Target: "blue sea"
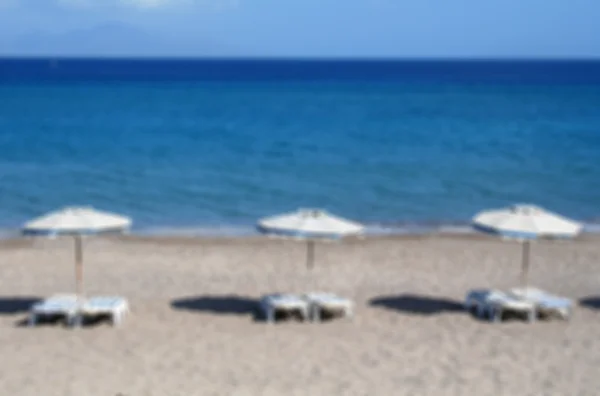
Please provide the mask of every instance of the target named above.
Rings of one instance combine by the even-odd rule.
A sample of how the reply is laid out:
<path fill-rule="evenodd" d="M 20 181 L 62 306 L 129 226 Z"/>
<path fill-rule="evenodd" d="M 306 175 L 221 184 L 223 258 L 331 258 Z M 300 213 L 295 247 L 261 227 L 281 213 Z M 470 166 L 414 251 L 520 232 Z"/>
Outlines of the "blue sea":
<path fill-rule="evenodd" d="M 87 205 L 132 216 L 138 233 L 173 234 L 249 234 L 258 218 L 302 207 L 319 207 L 366 224 L 372 232 L 411 232 L 422 229 L 463 227 L 478 210 L 518 203 L 534 203 L 593 225 L 600 219 L 600 61 L 392 61 L 322 60 L 6 59 L 0 59 L 0 229 L 8 234 L 30 218 L 67 205 Z"/>

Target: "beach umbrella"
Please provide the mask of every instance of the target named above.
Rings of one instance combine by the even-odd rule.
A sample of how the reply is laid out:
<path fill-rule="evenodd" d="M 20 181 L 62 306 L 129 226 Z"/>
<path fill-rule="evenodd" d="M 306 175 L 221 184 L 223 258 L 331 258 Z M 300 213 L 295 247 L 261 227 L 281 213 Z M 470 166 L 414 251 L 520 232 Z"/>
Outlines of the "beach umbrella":
<path fill-rule="evenodd" d="M 333 215 L 324 210 L 318 209 L 299 209 L 297 211 L 269 217 L 259 220 L 258 224 L 258 228 L 261 232 L 272 235 L 278 235 L 294 237 L 307 242 L 307 267 L 312 269 L 314 262 L 314 255 L 315 241 L 326 239 L 337 239 L 351 235 L 357 235 L 362 233 L 364 228 L 361 224 Z"/>
<path fill-rule="evenodd" d="M 478 213 L 473 219 L 473 225 L 477 230 L 498 235 L 504 237 L 519 240 L 522 244 L 522 280 L 523 286 L 527 287 L 530 258 L 530 244 L 532 240 L 540 238 L 573 238 L 582 231 L 582 224 L 536 206 L 521 204 L 502 209 L 489 210 Z"/>
<path fill-rule="evenodd" d="M 63 209 L 51 212 L 38 218 L 33 219 L 25 224 L 22 230 L 24 235 L 44 235 L 48 236 L 63 235 L 70 235 L 74 237 L 75 248 L 76 290 L 78 295 L 81 295 L 83 284 L 83 235 L 110 232 L 122 232 L 130 228 L 132 222 L 130 218 L 102 211 L 89 207 L 68 207 Z"/>

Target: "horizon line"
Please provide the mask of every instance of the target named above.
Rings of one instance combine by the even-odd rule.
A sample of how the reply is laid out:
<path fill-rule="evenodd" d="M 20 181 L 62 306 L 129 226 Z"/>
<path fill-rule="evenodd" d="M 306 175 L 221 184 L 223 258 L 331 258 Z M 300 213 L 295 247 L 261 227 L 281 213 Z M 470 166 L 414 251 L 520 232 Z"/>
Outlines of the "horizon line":
<path fill-rule="evenodd" d="M 401 62 L 509 62 L 517 63 L 522 62 L 552 62 L 561 63 L 584 62 L 600 62 L 600 56 L 578 57 L 460 57 L 439 57 L 435 56 L 411 57 L 355 56 L 336 56 L 332 57 L 320 56 L 191 56 L 177 55 L 173 56 L 145 55 L 128 56 L 120 55 L 18 55 L 0 55 L 0 61 L 13 60 L 73 61 L 87 60 L 104 61 L 264 61 L 287 62 Z"/>

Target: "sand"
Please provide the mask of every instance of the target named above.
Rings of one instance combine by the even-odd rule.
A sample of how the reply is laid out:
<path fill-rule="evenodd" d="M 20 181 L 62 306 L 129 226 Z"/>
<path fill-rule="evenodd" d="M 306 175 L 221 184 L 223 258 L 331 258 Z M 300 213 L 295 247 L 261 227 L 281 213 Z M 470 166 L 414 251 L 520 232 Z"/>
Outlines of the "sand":
<path fill-rule="evenodd" d="M 236 395 L 596 395 L 600 386 L 600 247 L 597 238 L 570 242 L 545 242 L 534 245 L 531 278 L 535 285 L 578 300 L 585 299 L 570 322 L 547 321 L 530 324 L 514 320 L 495 325 L 473 319 L 459 308 L 467 289 L 482 287 L 508 288 L 519 284 L 520 249 L 517 244 L 485 238 L 432 236 L 417 238 L 382 238 L 318 245 L 314 270 L 306 271 L 304 244 L 264 239 L 233 240 L 133 238 L 87 240 L 85 248 L 85 290 L 90 294 L 119 294 L 129 298 L 133 311 L 120 329 L 103 324 L 72 331 L 60 325 L 31 328 L 20 326 L 32 299 L 74 290 L 73 250 L 70 240 L 5 242 L 0 245 L 0 387 L 4 395 L 64 396 Z M 272 292 L 302 292 L 310 290 L 329 290 L 351 298 L 357 303 L 355 319 L 314 324 L 291 321 L 271 326 L 254 319 L 252 311 L 260 294 Z"/>

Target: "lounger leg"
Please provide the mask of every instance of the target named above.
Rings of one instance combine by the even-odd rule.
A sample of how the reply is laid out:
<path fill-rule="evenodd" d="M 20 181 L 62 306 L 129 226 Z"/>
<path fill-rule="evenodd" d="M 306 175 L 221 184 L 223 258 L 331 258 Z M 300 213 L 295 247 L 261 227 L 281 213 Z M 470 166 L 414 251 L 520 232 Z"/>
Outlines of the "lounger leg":
<path fill-rule="evenodd" d="M 36 326 L 37 322 L 37 315 L 35 313 L 31 313 L 29 316 L 28 324 L 31 328 L 32 327 Z"/>
<path fill-rule="evenodd" d="M 118 324 L 121 325 L 127 313 L 126 307 L 125 309 L 120 309 L 118 312 Z"/>
<path fill-rule="evenodd" d="M 474 308 L 474 306 L 473 305 L 469 303 L 465 303 L 464 305 L 464 309 L 469 313 L 475 315 Z"/>
<path fill-rule="evenodd" d="M 465 305 L 465 307 L 469 314 L 474 315 L 472 316 L 477 317 L 481 316 L 479 314 L 478 304 L 470 302 L 469 303 Z"/>
<path fill-rule="evenodd" d="M 318 306 L 317 308 L 316 304 L 312 304 L 308 307 L 308 311 L 310 312 L 310 320 L 313 322 L 317 322 L 319 321 L 319 317 Z"/>
<path fill-rule="evenodd" d="M 533 309 L 528 312 L 528 321 L 531 323 L 535 322 L 536 312 L 536 311 L 537 310 Z"/>
<path fill-rule="evenodd" d="M 111 313 L 111 324 L 116 327 L 117 326 L 119 325 L 120 321 L 120 315 L 118 311 L 115 311 Z"/>
<path fill-rule="evenodd" d="M 76 315 L 69 315 L 67 318 L 67 320 L 68 326 L 77 328 L 81 327 L 82 323 L 82 315 L 78 314 L 74 314 Z"/>
<path fill-rule="evenodd" d="M 502 308 L 494 307 L 490 307 L 490 320 L 495 323 L 501 322 L 502 316 Z"/>
<path fill-rule="evenodd" d="M 478 303 L 476 306 L 476 315 L 480 318 L 484 318 L 485 314 L 485 309 L 483 305 L 484 304 Z"/>
<path fill-rule="evenodd" d="M 315 305 L 314 308 L 314 319 L 317 323 L 321 322 L 322 316 L 322 309 L 317 305 Z"/>
<path fill-rule="evenodd" d="M 267 321 L 269 323 L 274 323 L 275 310 L 271 307 L 267 307 L 266 311 Z"/>

